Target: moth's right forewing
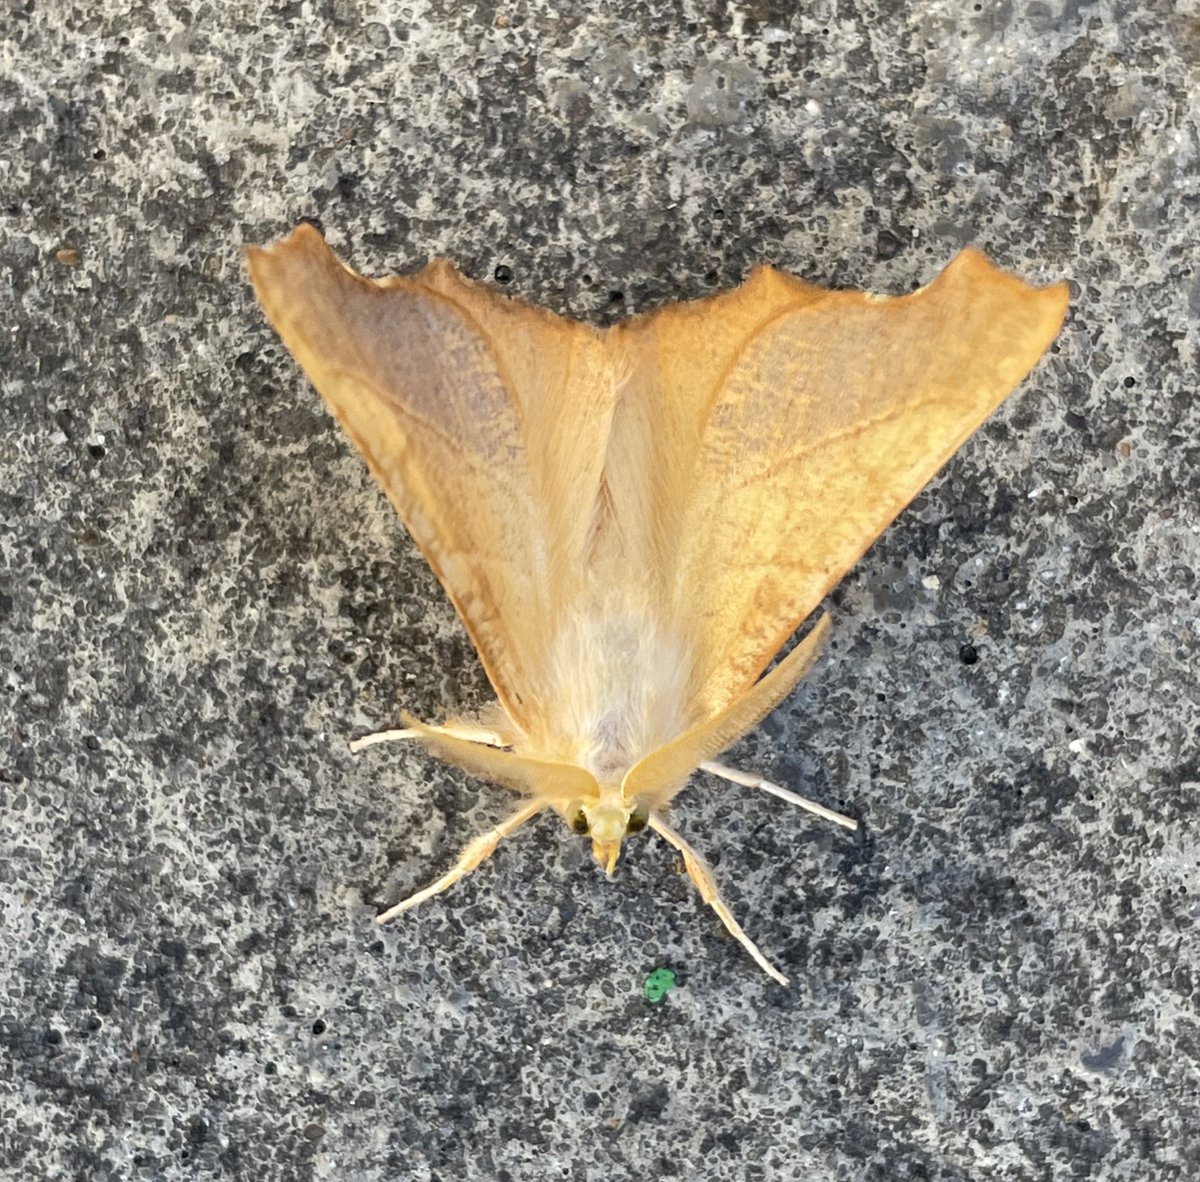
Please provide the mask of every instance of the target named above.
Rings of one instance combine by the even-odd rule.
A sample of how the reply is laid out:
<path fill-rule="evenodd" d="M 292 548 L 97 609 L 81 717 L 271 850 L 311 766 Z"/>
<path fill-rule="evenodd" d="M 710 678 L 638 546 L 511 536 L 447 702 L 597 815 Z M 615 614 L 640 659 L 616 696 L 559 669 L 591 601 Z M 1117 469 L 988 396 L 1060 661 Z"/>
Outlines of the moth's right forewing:
<path fill-rule="evenodd" d="M 486 287 L 464 279 L 451 265 L 443 262 L 430 265 L 419 275 L 424 286 L 463 309 L 487 345 L 516 404 L 539 519 L 537 525 L 549 563 L 544 578 L 551 613 L 567 609 L 577 601 L 602 486 L 608 441 L 619 387 L 626 376 L 627 358 L 609 334 L 518 300 L 502 297 Z"/>
<path fill-rule="evenodd" d="M 541 660 L 537 639 L 544 635 L 546 551 L 518 408 L 485 337 L 459 305 L 415 279 L 376 283 L 360 277 L 341 264 L 316 231 L 302 225 L 289 239 L 268 249 L 250 249 L 248 260 L 254 287 L 274 327 L 361 452 L 453 600 L 505 708 L 519 724 L 539 697 Z"/>
<path fill-rule="evenodd" d="M 544 801 L 562 805 L 574 800 L 594 799 L 598 793 L 597 780 L 585 769 L 573 764 L 527 757 L 452 735 L 443 730 L 429 727 L 406 713 L 403 720 L 422 744 L 436 756 L 480 778 L 494 782 Z"/>

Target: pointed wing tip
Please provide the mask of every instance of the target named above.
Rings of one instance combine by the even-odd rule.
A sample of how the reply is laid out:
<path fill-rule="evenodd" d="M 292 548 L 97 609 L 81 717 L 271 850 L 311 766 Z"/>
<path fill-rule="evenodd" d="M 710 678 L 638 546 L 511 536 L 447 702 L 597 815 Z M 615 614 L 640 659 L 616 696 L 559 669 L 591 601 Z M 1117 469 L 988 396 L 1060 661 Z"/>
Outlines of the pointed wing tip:
<path fill-rule="evenodd" d="M 297 283 L 303 274 L 343 266 L 318 229 L 309 223 L 303 222 L 297 225 L 289 235 L 266 245 L 245 245 L 244 255 L 251 281 L 259 297 L 264 303 L 274 289 L 278 295 L 281 285 Z"/>
<path fill-rule="evenodd" d="M 418 271 L 410 275 L 392 275 L 379 279 L 370 279 L 347 265 L 328 244 L 322 231 L 309 222 L 301 222 L 287 235 L 266 245 L 246 245 L 244 252 L 252 278 L 266 274 L 272 265 L 294 268 L 315 263 L 322 266 L 329 266 L 333 261 L 357 277 L 380 286 L 419 283 L 434 290 L 475 286 L 450 259 L 440 257 L 430 260 Z"/>
<path fill-rule="evenodd" d="M 468 283 L 473 282 L 464 275 L 450 259 L 443 257 L 436 257 L 428 262 L 418 273 L 418 277 L 424 281 L 449 278 L 460 283 Z"/>
<path fill-rule="evenodd" d="M 1054 316 L 1056 325 L 1061 325 L 1069 304 L 1069 284 L 1065 281 L 1042 284 L 1032 284 L 996 263 L 983 251 L 973 246 L 967 246 L 958 252 L 940 273 L 918 290 L 924 290 L 939 283 L 956 282 L 969 286 L 989 285 L 998 288 L 1006 288 L 1015 295 L 1019 295 L 1031 308 L 1036 307 L 1047 323 Z M 806 301 L 834 293 L 833 289 L 826 289 L 808 282 L 768 264 L 759 264 L 753 267 L 736 291 L 746 293 L 774 288 Z M 890 300 L 898 297 L 861 292 L 873 300 Z"/>
<path fill-rule="evenodd" d="M 753 265 L 747 273 L 742 282 L 744 284 L 753 282 L 767 276 L 780 275 L 787 274 L 769 263 L 761 262 Z"/>
<path fill-rule="evenodd" d="M 302 222 L 297 224 L 289 234 L 266 245 L 248 244 L 243 249 L 247 258 L 260 259 L 264 257 L 315 251 L 321 253 L 327 252 L 329 248 L 321 231 L 308 222 Z"/>
<path fill-rule="evenodd" d="M 1052 297 L 1065 306 L 1069 299 L 1069 284 L 1064 280 L 1041 284 L 1028 283 L 1015 273 L 997 264 L 988 254 L 973 246 L 964 247 L 950 262 L 941 274 L 966 273 L 991 279 L 1005 279 L 1043 297 Z"/>
<path fill-rule="evenodd" d="M 415 283 L 436 294 L 454 299 L 469 298 L 483 293 L 485 298 L 493 299 L 502 295 L 485 284 L 481 284 L 463 274 L 451 260 L 445 257 L 437 257 L 430 260 L 419 270 L 407 276 L 392 276 L 379 282 L 384 286 L 394 286 Z"/>
<path fill-rule="evenodd" d="M 1043 284 L 1028 283 L 1018 275 L 995 263 L 986 253 L 971 245 L 959 252 L 936 278 L 927 287 L 943 283 L 957 283 L 976 290 L 989 288 L 997 292 L 1004 291 L 1013 306 L 1025 309 L 1031 321 L 1036 321 L 1039 331 L 1037 335 L 1044 336 L 1043 350 L 1058 333 L 1069 309 L 1070 285 L 1064 280 Z"/>
<path fill-rule="evenodd" d="M 714 315 L 718 309 L 731 309 L 739 307 L 760 309 L 762 318 L 766 319 L 788 308 L 794 308 L 814 301 L 829 294 L 828 290 L 798 277 L 767 263 L 758 263 L 753 266 L 737 286 L 693 300 L 656 309 L 627 323 L 634 323 L 640 320 L 650 321 L 665 314 L 683 313 L 692 317 Z"/>

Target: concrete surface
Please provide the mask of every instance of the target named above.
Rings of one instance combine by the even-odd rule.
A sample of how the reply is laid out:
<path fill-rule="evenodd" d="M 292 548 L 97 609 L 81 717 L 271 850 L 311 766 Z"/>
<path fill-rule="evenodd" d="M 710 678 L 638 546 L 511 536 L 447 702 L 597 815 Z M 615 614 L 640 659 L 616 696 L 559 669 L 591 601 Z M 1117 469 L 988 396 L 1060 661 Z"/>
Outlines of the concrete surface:
<path fill-rule="evenodd" d="M 0 14 L 0 811 L 0 1174 L 6 1179 L 305 1179 L 1174 1180 L 1200 1176 L 1198 865 L 1197 373 L 1200 13 L 1192 3 L 805 3 L 387 3 L 13 3 Z M 376 488 L 252 303 L 238 250 L 281 234 L 301 217 L 319 217 L 334 245 L 375 275 L 448 254 L 470 274 L 598 323 L 735 282 L 758 260 L 828 283 L 899 292 L 927 279 L 968 240 L 1031 279 L 1072 278 L 1074 313 L 1054 353 L 833 595 L 837 639 L 818 673 L 730 758 L 865 819 L 861 844 L 778 803 L 699 777 L 678 821 L 712 856 L 737 912 L 796 984 L 773 986 L 724 934 L 657 839 L 635 842 L 610 883 L 557 821 L 539 822 L 454 891 L 380 933 L 376 910 L 424 882 L 507 805 L 503 795 L 406 750 L 347 755 L 343 737 L 392 722 L 401 703 L 427 718 L 486 699 L 487 684 L 449 607 Z M 641 987 L 654 967 L 674 968 L 681 985 L 652 1006 Z"/>

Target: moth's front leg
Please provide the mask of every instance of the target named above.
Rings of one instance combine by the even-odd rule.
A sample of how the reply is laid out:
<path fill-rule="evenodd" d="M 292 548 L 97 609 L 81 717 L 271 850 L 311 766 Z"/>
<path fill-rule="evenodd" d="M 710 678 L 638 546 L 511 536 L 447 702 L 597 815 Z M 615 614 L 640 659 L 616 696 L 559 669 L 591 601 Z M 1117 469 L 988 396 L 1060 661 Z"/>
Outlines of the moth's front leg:
<path fill-rule="evenodd" d="M 531 800 L 492 829 L 471 841 L 463 850 L 452 869 L 430 885 L 397 904 L 376 918 L 376 924 L 383 924 L 431 897 L 447 889 L 468 873 L 477 867 L 493 853 L 499 843 L 545 807 L 545 801 Z"/>
<path fill-rule="evenodd" d="M 726 928 L 742 945 L 762 969 L 773 979 L 787 987 L 789 980 L 771 964 L 745 932 L 721 899 L 711 872 L 700 856 L 684 839 L 658 816 L 650 815 L 649 826 L 666 839 L 683 857 L 688 874 L 703 900 L 712 907 Z"/>

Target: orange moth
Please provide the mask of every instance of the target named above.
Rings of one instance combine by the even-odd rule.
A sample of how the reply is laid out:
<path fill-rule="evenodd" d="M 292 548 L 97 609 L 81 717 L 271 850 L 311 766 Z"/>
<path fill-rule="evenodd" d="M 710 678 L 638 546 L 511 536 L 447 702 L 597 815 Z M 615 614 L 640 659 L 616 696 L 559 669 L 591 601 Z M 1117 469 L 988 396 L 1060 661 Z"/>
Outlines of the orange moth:
<path fill-rule="evenodd" d="M 591 840 L 595 857 L 611 875 L 625 837 L 649 827 L 677 850 L 701 896 L 768 975 L 786 984 L 727 909 L 704 862 L 666 818 L 674 797 L 697 769 L 781 796 L 853 829 L 855 822 L 715 759 L 780 703 L 815 662 L 829 625 L 825 616 L 769 671 L 778 652 L 863 552 L 1033 367 L 1060 329 L 1067 305 L 1066 284 L 1034 288 L 966 249 L 928 286 L 900 298 L 824 289 L 762 266 L 734 291 L 657 310 L 603 331 L 502 296 L 437 260 L 412 277 L 363 278 L 341 262 L 314 228 L 302 224 L 284 242 L 247 251 L 253 285 L 269 319 L 368 463 L 458 610 L 498 698 L 480 715 L 430 726 L 405 715 L 403 728 L 358 740 L 416 739 L 440 758 L 516 792 L 520 803 L 502 823 L 470 843 L 448 873 L 379 917 L 385 921 L 450 886 L 489 856 L 500 841 L 546 808 Z"/>

